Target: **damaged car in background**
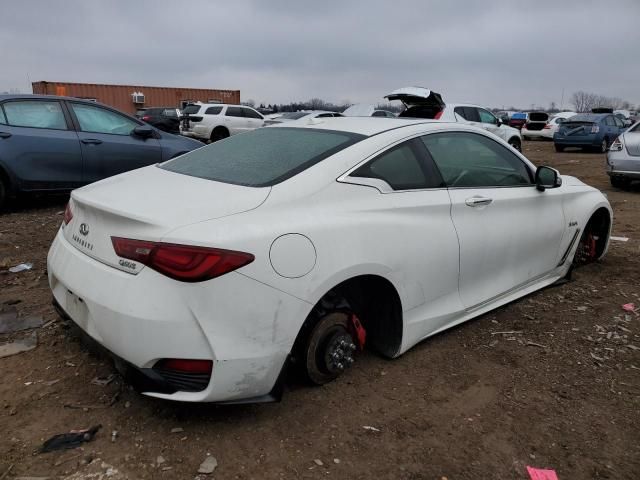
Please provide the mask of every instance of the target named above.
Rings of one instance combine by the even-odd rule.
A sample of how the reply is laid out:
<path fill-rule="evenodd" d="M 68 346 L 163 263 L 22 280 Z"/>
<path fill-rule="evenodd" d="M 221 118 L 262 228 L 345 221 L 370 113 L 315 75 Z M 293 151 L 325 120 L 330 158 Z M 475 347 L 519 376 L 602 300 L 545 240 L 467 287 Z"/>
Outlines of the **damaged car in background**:
<path fill-rule="evenodd" d="M 505 124 L 497 117 L 487 109 L 476 105 L 457 103 L 445 103 L 440 94 L 422 87 L 404 87 L 394 91 L 384 97 L 389 101 L 399 100 L 406 108 L 397 116 L 401 118 L 420 118 L 462 123 L 481 128 L 495 135 L 505 141 L 515 149 L 521 152 L 522 146 L 520 131 Z"/>
<path fill-rule="evenodd" d="M 237 135 L 163 163 L 114 177 L 74 191 L 48 256 L 49 281 L 58 311 L 117 359 L 117 365 L 143 394 L 166 399 L 197 402 L 260 402 L 280 399 L 286 368 L 291 365 L 320 386 L 344 374 L 365 347 L 385 357 L 396 358 L 424 339 L 567 277 L 574 266 L 598 260 L 607 252 L 612 218 L 611 206 L 600 191 L 544 165 L 537 168 L 507 143 L 483 129 L 456 122 L 348 117 L 315 119 L 313 124 L 292 122 Z"/>

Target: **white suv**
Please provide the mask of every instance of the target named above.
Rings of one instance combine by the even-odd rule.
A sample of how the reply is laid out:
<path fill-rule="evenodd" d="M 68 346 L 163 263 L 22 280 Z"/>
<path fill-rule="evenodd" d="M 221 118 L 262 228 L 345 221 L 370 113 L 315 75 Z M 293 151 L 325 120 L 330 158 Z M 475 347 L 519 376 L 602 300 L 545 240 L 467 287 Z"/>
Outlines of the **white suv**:
<path fill-rule="evenodd" d="M 182 111 L 180 133 L 185 136 L 196 138 L 200 140 L 214 142 L 232 135 L 256 129 L 264 126 L 264 117 L 258 112 L 252 108 L 238 105 L 196 103 L 187 105 Z"/>
<path fill-rule="evenodd" d="M 446 121 L 464 123 L 485 129 L 508 143 L 517 150 L 521 152 L 521 136 L 519 130 L 506 125 L 486 108 L 470 104 L 450 103 L 445 104 L 440 94 L 421 87 L 406 87 L 394 91 L 384 97 L 390 101 L 399 100 L 404 104 L 405 110 L 397 116 L 402 117 L 436 119 Z"/>

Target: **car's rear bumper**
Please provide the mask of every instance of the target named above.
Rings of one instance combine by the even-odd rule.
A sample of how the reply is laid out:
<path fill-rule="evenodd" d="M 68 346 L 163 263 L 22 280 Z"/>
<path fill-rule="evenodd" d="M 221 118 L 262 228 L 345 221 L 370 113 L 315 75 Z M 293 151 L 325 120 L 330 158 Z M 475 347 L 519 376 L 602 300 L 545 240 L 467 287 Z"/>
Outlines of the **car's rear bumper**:
<path fill-rule="evenodd" d="M 560 137 L 554 136 L 554 143 L 561 146 L 572 147 L 570 146 L 579 147 L 595 147 L 599 146 L 603 139 L 599 137 L 591 137 L 583 136 L 572 138 L 574 137 Z"/>
<path fill-rule="evenodd" d="M 48 256 L 49 283 L 60 312 L 69 317 L 91 338 L 127 365 L 127 370 L 134 372 L 144 394 L 163 398 L 182 401 L 234 402 L 248 399 L 258 401 L 273 392 L 298 330 L 286 327 L 303 321 L 309 306 L 304 302 L 236 272 L 206 282 L 191 284 L 177 282 L 146 268 L 135 276 L 100 263 L 77 250 L 58 232 Z M 201 391 L 184 391 L 175 388 L 175 382 L 166 385 L 166 377 L 159 379 L 154 365 L 163 358 L 213 360 L 212 376 Z"/>
<path fill-rule="evenodd" d="M 521 134 L 523 137 L 534 138 L 540 138 L 544 137 L 543 132 L 543 130 L 532 130 L 524 129 L 525 128 L 521 129 Z"/>

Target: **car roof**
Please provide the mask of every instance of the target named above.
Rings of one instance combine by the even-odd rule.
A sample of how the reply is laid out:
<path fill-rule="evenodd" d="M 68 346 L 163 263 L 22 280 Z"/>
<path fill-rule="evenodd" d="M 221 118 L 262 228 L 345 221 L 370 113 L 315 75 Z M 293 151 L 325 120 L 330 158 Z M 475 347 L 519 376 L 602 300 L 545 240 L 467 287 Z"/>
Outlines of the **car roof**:
<path fill-rule="evenodd" d="M 30 100 L 34 99 L 43 100 L 68 100 L 72 101 L 90 103 L 94 104 L 97 103 L 101 103 L 85 99 L 76 97 L 71 97 L 52 95 L 28 94 L 2 94 L 0 97 L 0 101 L 9 100 Z"/>
<path fill-rule="evenodd" d="M 347 117 L 340 117 L 313 118 L 305 122 L 290 122 L 274 125 L 267 128 L 309 128 L 348 132 L 368 136 L 375 135 L 387 131 L 399 128 L 420 124 L 431 124 L 435 126 L 445 123 L 450 123 L 457 126 L 456 122 L 444 122 L 437 120 L 406 118 L 374 117 Z"/>

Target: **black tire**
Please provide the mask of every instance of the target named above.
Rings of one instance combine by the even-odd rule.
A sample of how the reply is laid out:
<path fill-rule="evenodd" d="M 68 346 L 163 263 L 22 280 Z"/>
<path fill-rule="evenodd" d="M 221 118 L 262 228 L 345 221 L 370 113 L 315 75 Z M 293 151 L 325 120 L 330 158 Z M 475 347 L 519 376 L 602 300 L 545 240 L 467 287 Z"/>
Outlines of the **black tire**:
<path fill-rule="evenodd" d="M 8 188 L 7 188 L 0 175 L 0 210 L 1 212 L 6 203 L 8 195 Z"/>
<path fill-rule="evenodd" d="M 530 139 L 531 138 L 523 135 L 523 140 L 529 141 Z"/>
<path fill-rule="evenodd" d="M 610 176 L 610 182 L 613 187 L 623 189 L 627 188 L 629 186 L 630 182 L 629 180 L 623 177 L 619 176 Z"/>
<path fill-rule="evenodd" d="M 557 144 L 554 144 L 555 150 L 560 153 L 563 152 L 565 147 Z"/>
<path fill-rule="evenodd" d="M 211 141 L 212 143 L 226 138 L 229 137 L 229 132 L 226 128 L 222 127 L 216 127 L 212 132 L 211 137 Z"/>
<path fill-rule="evenodd" d="M 602 153 L 606 153 L 609 147 L 609 142 L 607 137 L 604 137 L 598 149 L 599 152 Z"/>
<path fill-rule="evenodd" d="M 522 148 L 521 143 L 518 139 L 512 138 L 514 139 L 510 139 L 508 143 L 516 150 L 520 152 L 522 151 Z"/>
<path fill-rule="evenodd" d="M 347 313 L 334 311 L 326 314 L 317 322 L 311 331 L 305 344 L 302 354 L 302 362 L 303 372 L 306 378 L 312 383 L 318 385 L 323 385 L 337 378 L 344 372 L 344 368 L 338 368 L 330 364 L 329 352 L 334 344 L 343 340 L 348 341 L 353 345 L 353 341 L 349 329 L 349 316 Z"/>

